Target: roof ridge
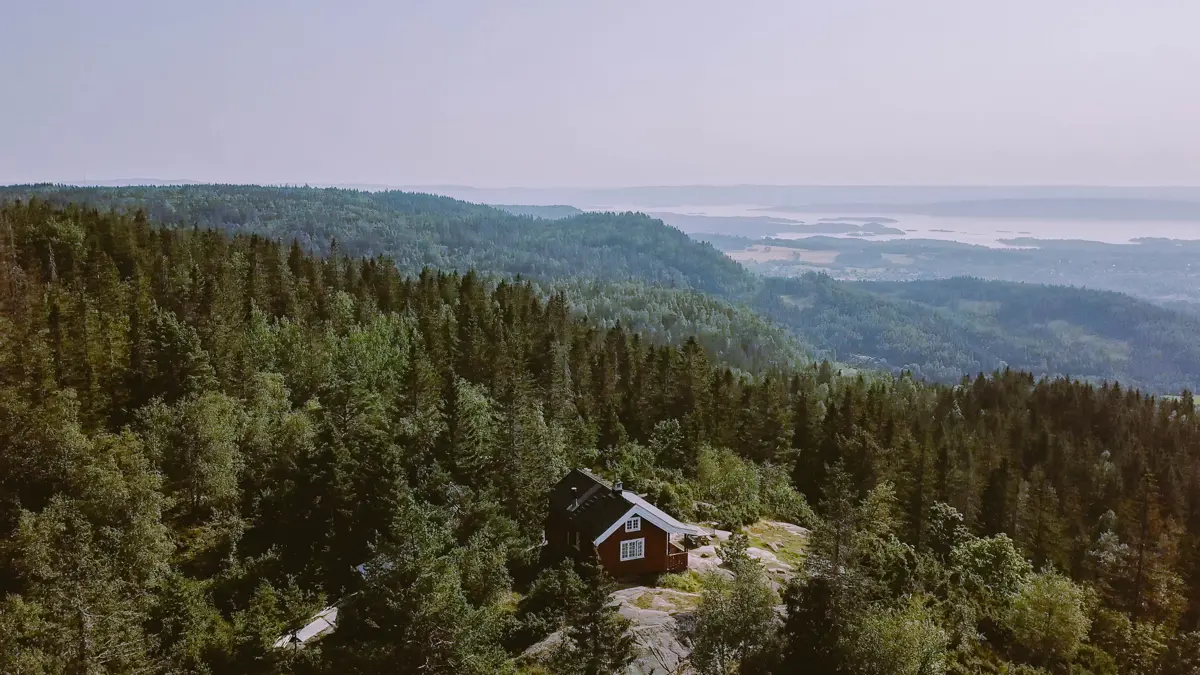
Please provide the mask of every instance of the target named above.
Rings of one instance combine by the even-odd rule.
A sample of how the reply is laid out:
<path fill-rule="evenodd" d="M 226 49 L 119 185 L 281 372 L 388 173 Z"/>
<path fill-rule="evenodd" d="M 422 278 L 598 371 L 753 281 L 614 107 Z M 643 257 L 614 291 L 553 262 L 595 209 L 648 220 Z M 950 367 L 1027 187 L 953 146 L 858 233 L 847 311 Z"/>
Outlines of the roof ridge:
<path fill-rule="evenodd" d="M 634 507 L 643 509 L 662 519 L 667 523 L 673 527 L 678 527 L 684 529 L 695 529 L 695 526 L 690 525 L 681 521 L 644 498 L 643 496 L 630 493 L 623 493 L 621 496 L 630 504 Z"/>
<path fill-rule="evenodd" d="M 579 468 L 577 470 L 595 481 L 604 487 L 609 489 L 613 489 L 613 484 L 600 476 L 585 468 Z"/>
<path fill-rule="evenodd" d="M 570 518 L 575 518 L 594 505 L 602 498 L 606 498 L 612 495 L 611 489 L 606 493 L 601 485 L 593 485 L 578 498 L 576 503 L 567 506 L 567 512 Z"/>

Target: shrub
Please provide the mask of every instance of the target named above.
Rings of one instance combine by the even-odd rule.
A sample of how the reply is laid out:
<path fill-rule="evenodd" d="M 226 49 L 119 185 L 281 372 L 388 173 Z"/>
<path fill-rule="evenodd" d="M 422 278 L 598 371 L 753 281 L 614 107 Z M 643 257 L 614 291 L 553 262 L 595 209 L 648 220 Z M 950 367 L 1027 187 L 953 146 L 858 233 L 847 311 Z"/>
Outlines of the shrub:
<path fill-rule="evenodd" d="M 656 585 L 663 588 L 667 588 L 690 593 L 700 593 L 703 589 L 703 584 L 701 578 L 696 572 L 690 570 L 684 573 L 670 573 L 661 575 L 658 577 Z"/>

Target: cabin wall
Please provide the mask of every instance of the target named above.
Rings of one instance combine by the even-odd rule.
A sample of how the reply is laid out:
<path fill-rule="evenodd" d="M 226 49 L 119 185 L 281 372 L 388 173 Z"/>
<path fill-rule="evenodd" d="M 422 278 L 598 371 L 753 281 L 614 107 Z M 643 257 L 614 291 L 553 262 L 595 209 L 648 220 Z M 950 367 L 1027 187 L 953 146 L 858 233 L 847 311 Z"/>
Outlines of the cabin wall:
<path fill-rule="evenodd" d="M 555 559 L 562 556 L 578 557 L 578 551 L 587 549 L 591 544 L 584 536 L 579 537 L 581 549 L 577 550 L 574 546 L 576 531 L 572 524 L 562 519 L 550 518 L 544 532 L 547 542 L 547 548 L 553 555 Z"/>
<path fill-rule="evenodd" d="M 597 546 L 599 557 L 606 570 L 613 576 L 627 576 L 662 572 L 666 571 L 668 539 L 667 533 L 643 518 L 640 532 L 625 532 L 623 525 Z M 626 561 L 620 561 L 620 541 L 645 538 L 644 558 Z"/>

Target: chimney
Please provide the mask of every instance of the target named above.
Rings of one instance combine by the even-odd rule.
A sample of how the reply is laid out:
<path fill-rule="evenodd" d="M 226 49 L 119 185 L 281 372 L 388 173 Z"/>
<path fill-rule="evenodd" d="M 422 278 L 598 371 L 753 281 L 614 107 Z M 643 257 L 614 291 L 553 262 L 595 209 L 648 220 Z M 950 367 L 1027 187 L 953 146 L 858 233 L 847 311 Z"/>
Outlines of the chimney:
<path fill-rule="evenodd" d="M 578 506 L 578 488 L 573 486 L 571 487 L 572 505 L 572 509 L 577 508 Z"/>
<path fill-rule="evenodd" d="M 623 491 L 623 486 L 621 480 L 617 479 L 614 484 L 613 490 L 614 494 L 620 495 Z"/>

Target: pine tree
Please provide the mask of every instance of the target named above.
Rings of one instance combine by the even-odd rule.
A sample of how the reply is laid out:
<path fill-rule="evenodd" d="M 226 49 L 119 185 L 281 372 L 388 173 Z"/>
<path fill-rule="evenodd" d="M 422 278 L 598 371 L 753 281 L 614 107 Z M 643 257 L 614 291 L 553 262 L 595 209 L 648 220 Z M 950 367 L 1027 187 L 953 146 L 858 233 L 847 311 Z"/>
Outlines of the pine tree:
<path fill-rule="evenodd" d="M 604 675 L 622 671 L 634 658 L 633 639 L 629 632 L 629 620 L 620 615 L 611 599 L 612 592 L 616 590 L 615 584 L 596 560 L 580 565 L 580 575 L 584 583 L 584 590 L 579 602 L 568 614 L 561 646 L 554 658 L 556 673 L 584 675 Z"/>
<path fill-rule="evenodd" d="M 784 593 L 785 617 L 782 631 L 783 647 L 779 662 L 771 671 L 778 673 L 804 673 L 836 675 L 848 675 L 854 672 L 847 645 L 848 630 L 854 617 L 848 617 L 842 609 L 838 590 L 833 579 L 825 576 L 817 576 L 806 580 L 792 579 Z"/>
<path fill-rule="evenodd" d="M 454 388 L 455 398 L 451 451 L 451 459 L 462 476 L 473 483 L 484 482 L 488 474 L 495 466 L 496 441 L 498 437 L 496 405 L 484 388 L 460 378 L 456 380 Z"/>
<path fill-rule="evenodd" d="M 982 496 L 981 515 L 981 522 L 982 530 L 985 535 L 993 535 L 1008 531 L 1010 519 L 1009 508 L 1009 485 L 1010 479 L 1007 457 L 1001 459 L 1000 464 L 990 471 L 988 481 Z"/>
<path fill-rule="evenodd" d="M 1127 529 L 1127 547 L 1121 582 L 1125 592 L 1125 606 L 1133 622 L 1141 620 L 1175 622 L 1182 610 L 1182 581 L 1174 568 L 1177 558 L 1175 526 L 1161 517 L 1158 496 L 1158 482 L 1152 474 L 1146 472 L 1141 478 L 1136 492 L 1126 506 L 1123 521 Z"/>
<path fill-rule="evenodd" d="M 1054 564 L 1060 561 L 1063 548 L 1063 533 L 1059 513 L 1061 508 L 1056 490 L 1045 477 L 1040 467 L 1035 467 L 1028 480 L 1022 483 L 1018 499 L 1016 539 L 1029 555 L 1034 565 L 1038 569 L 1048 564 Z"/>

